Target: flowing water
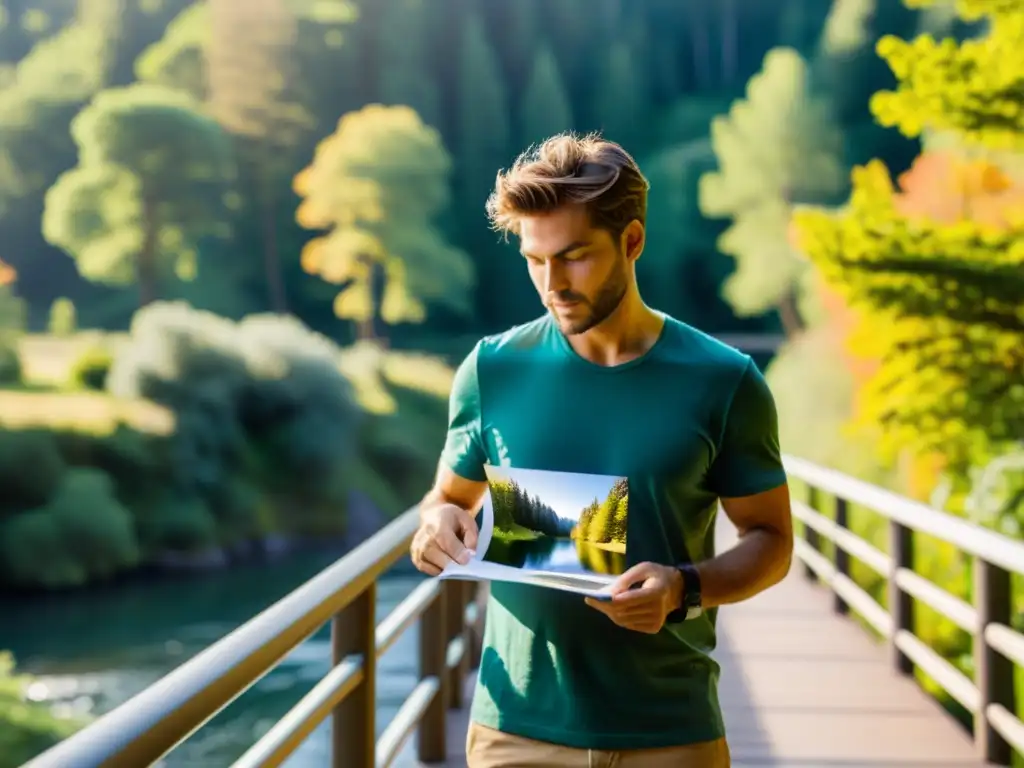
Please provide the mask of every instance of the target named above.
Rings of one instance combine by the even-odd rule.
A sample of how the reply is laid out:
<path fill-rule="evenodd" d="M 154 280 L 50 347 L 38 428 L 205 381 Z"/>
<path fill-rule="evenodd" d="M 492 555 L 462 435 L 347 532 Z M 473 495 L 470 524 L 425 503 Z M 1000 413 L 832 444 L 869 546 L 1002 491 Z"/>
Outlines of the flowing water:
<path fill-rule="evenodd" d="M 316 574 L 334 560 L 333 555 L 302 553 L 269 564 L 241 566 L 225 571 L 171 579 L 148 580 L 30 601 L 0 602 L 0 648 L 13 651 L 20 670 L 38 677 L 29 695 L 64 711 L 100 714 L 116 707 Z M 224 768 L 240 755 L 324 675 L 330 666 L 329 629 L 325 627 L 297 648 L 274 669 L 164 760 L 165 768 Z M 377 733 L 382 731 L 416 683 L 418 635 L 415 625 L 381 658 L 377 681 Z M 379 584 L 377 618 L 382 619 L 421 579 L 407 568 L 396 568 Z M 286 764 L 290 768 L 319 768 L 327 762 L 329 724 L 322 724 Z M 409 766 L 412 762 L 410 743 L 394 765 Z"/>

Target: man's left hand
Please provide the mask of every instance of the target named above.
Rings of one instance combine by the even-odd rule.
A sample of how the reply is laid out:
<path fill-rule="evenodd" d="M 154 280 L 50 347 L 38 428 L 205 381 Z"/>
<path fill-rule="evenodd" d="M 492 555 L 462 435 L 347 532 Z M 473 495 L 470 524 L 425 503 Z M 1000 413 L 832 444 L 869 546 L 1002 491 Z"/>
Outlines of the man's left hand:
<path fill-rule="evenodd" d="M 621 575 L 614 583 L 611 589 L 612 599 L 604 601 L 586 597 L 585 603 L 607 615 L 614 623 L 624 628 L 655 635 L 662 629 L 666 616 L 680 606 L 683 589 L 683 578 L 678 569 L 650 562 L 644 562 L 634 566 Z"/>

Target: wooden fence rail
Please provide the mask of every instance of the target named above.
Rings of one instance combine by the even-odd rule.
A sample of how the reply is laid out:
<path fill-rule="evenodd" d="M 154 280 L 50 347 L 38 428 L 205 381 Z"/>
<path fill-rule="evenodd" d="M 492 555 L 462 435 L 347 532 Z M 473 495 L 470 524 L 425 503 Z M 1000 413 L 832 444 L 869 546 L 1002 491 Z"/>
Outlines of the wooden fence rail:
<path fill-rule="evenodd" d="M 460 707 L 465 675 L 471 663 L 476 607 L 472 582 L 430 580 L 419 584 L 379 625 L 375 625 L 376 583 L 381 575 L 406 554 L 418 521 L 418 510 L 409 510 L 329 568 L 123 704 L 29 762 L 24 768 L 141 768 L 157 762 L 277 665 L 291 651 L 330 621 L 333 668 L 284 716 L 232 766 L 236 768 L 279 766 L 323 720 L 332 717 L 331 763 L 334 768 L 388 768 L 413 732 L 418 730 L 418 757 L 423 762 L 440 762 L 446 758 L 446 709 Z M 415 622 L 420 622 L 420 680 L 391 722 L 376 739 L 375 704 L 377 659 Z"/>
<path fill-rule="evenodd" d="M 795 552 L 809 576 L 827 584 L 835 594 L 834 610 L 841 613 L 855 612 L 889 641 L 893 664 L 902 674 L 911 674 L 916 665 L 974 716 L 974 736 L 979 758 L 993 765 L 1010 766 L 1014 749 L 1024 755 L 1024 725 L 1017 715 L 1013 665 L 1024 666 L 1024 636 L 1011 626 L 1011 574 L 1024 574 L 1024 544 L 912 500 L 807 461 L 786 456 L 785 463 L 788 475 L 808 485 L 809 502 L 793 501 L 794 517 L 803 523 L 804 536 L 796 541 Z M 973 598 L 970 604 L 927 580 L 913 569 L 914 533 L 921 533 L 953 545 L 973 560 Z M 969 678 L 914 635 L 913 601 L 920 601 L 973 636 L 974 674 Z M 868 508 L 888 520 L 890 530 L 888 552 L 884 552 L 855 535 L 848 526 L 850 504 Z M 885 579 L 888 586 L 888 611 L 850 578 L 850 558 L 855 558 Z M 834 516 L 825 515 L 821 506 L 824 495 L 835 499 Z M 835 555 L 831 560 L 820 551 L 823 538 L 833 543 Z"/>

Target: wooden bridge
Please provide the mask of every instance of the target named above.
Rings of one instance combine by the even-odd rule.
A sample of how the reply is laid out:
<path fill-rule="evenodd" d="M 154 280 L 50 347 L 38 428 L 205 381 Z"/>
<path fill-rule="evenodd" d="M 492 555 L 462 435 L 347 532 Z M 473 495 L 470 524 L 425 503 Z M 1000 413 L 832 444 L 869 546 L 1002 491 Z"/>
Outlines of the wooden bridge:
<path fill-rule="evenodd" d="M 790 480 L 807 488 L 806 500 L 793 501 L 797 530 L 795 567 L 781 584 L 749 602 L 720 609 L 717 656 L 723 666 L 720 689 L 733 765 L 823 768 L 889 768 L 1009 765 L 1024 754 L 1024 731 L 1014 685 L 1015 666 L 1024 666 L 1024 636 L 1011 627 L 1011 574 L 1024 575 L 1024 544 L 806 461 L 786 457 Z M 415 511 L 409 511 L 337 563 L 129 701 L 29 763 L 25 768 L 137 768 L 153 765 L 276 665 L 286 654 L 327 622 L 331 622 L 334 667 L 291 711 L 232 765 L 237 768 L 280 765 L 321 721 L 332 718 L 332 768 L 385 768 L 395 763 L 412 737 L 418 765 L 465 766 L 464 743 L 483 613 L 470 583 L 423 581 L 381 624 L 374 626 L 375 585 L 379 575 L 405 555 L 417 522 Z M 374 717 L 376 660 L 404 630 L 420 621 L 420 681 L 378 738 Z M 954 544 L 973 565 L 973 599 L 969 604 L 915 573 L 913 563 L 915 533 Z M 967 677 L 914 634 L 914 603 L 925 604 L 974 636 L 973 677 Z M 872 509 L 889 521 L 889 545 L 884 552 L 852 534 L 847 523 L 853 507 Z M 915 669 L 937 682 L 973 719 L 973 728 L 963 727 L 916 684 Z M 888 584 L 884 609 L 850 577 L 852 559 L 875 571 Z M 720 550 L 735 536 L 722 516 L 718 532 Z"/>

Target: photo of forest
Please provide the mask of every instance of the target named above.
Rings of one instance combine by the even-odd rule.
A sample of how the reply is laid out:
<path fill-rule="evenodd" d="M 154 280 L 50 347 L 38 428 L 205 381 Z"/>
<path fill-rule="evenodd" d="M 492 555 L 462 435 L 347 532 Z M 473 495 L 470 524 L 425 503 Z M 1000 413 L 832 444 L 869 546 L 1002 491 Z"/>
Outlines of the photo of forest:
<path fill-rule="evenodd" d="M 622 477 L 499 467 L 487 467 L 489 486 L 489 502 L 493 515 L 493 532 L 484 560 L 525 569 L 558 573 L 615 575 L 625 571 L 628 507 L 628 480 Z"/>

